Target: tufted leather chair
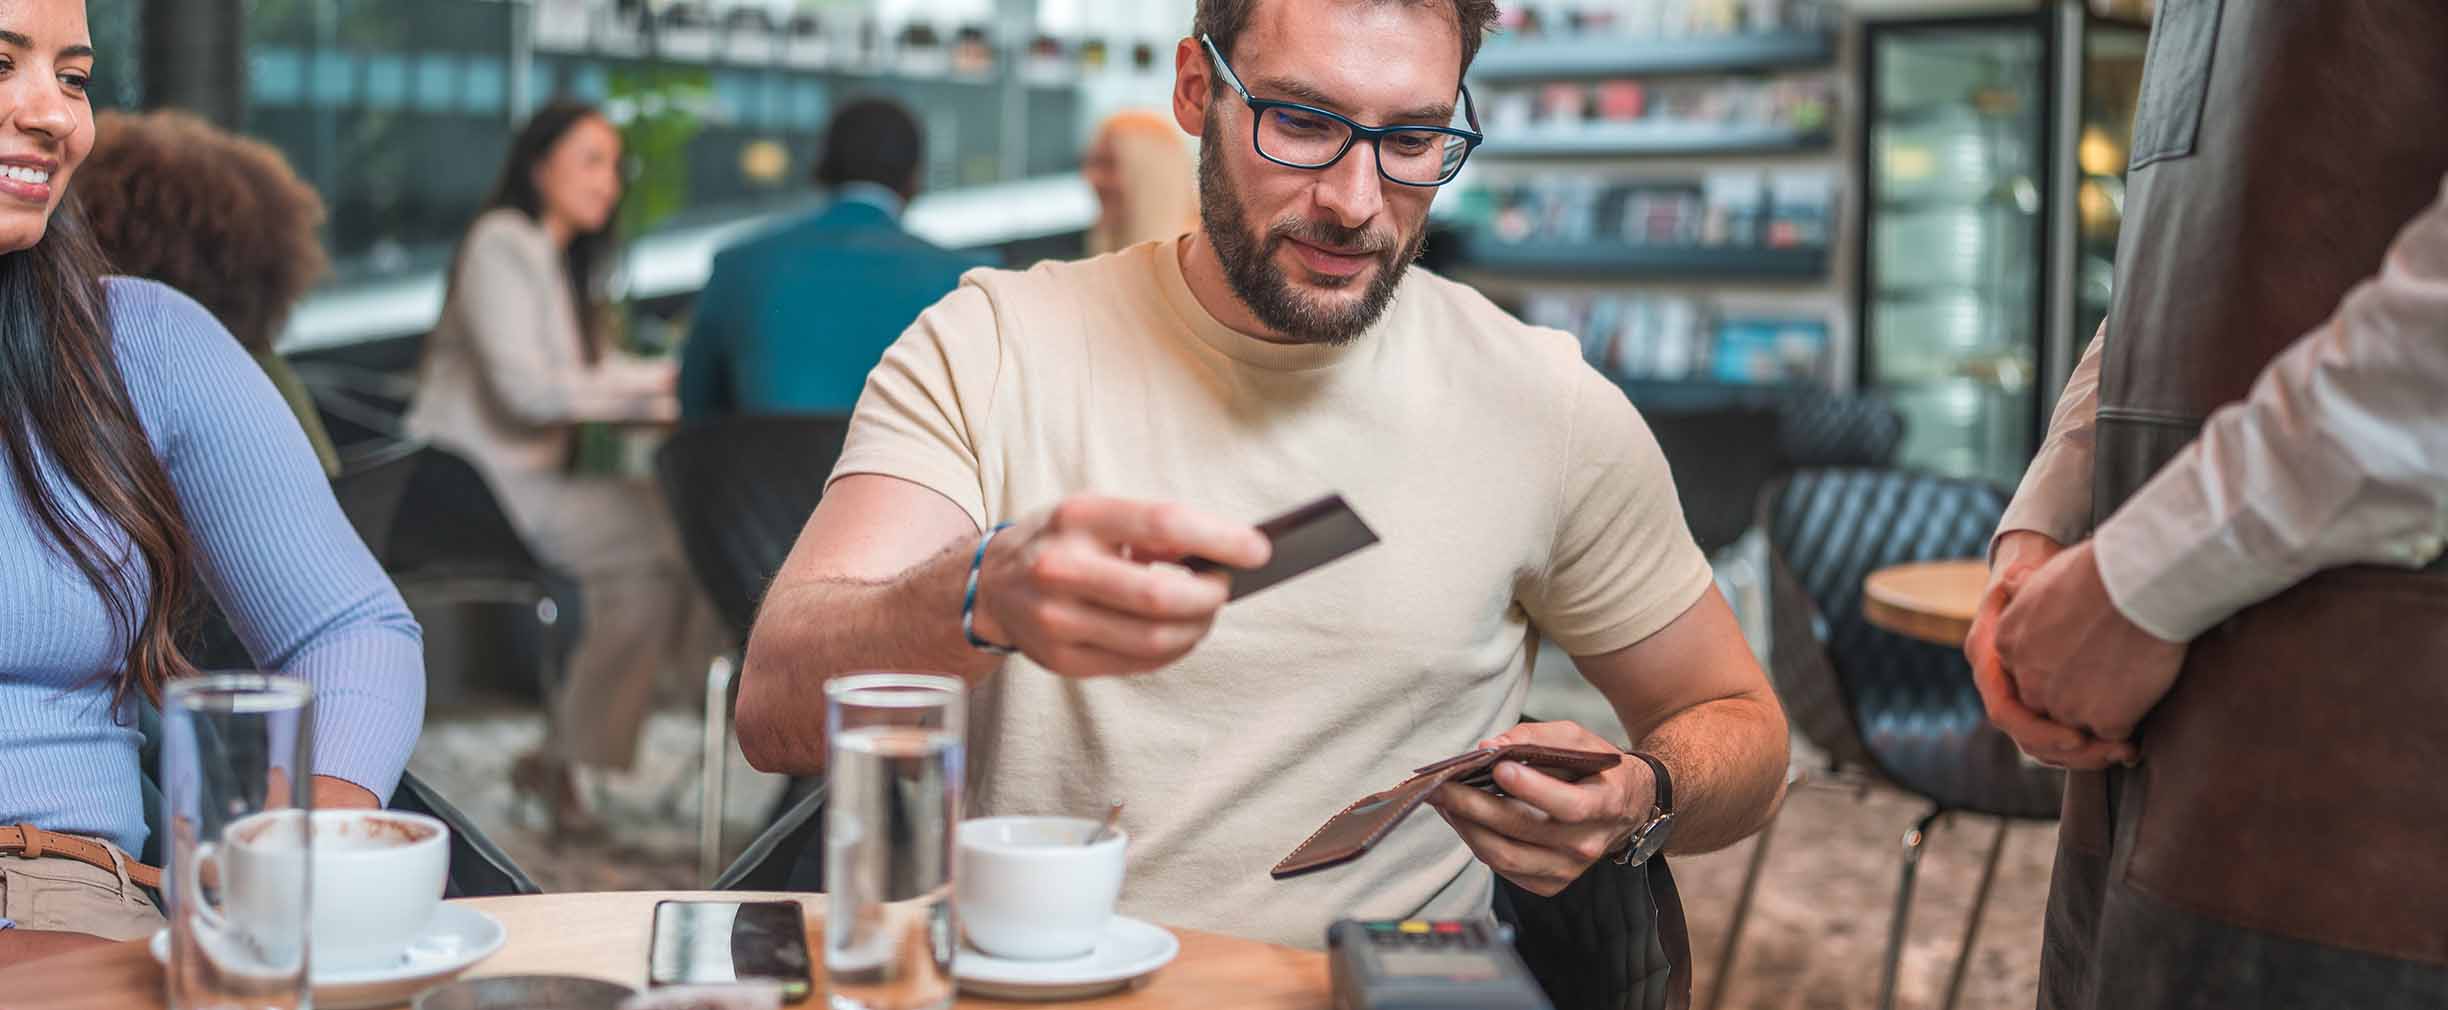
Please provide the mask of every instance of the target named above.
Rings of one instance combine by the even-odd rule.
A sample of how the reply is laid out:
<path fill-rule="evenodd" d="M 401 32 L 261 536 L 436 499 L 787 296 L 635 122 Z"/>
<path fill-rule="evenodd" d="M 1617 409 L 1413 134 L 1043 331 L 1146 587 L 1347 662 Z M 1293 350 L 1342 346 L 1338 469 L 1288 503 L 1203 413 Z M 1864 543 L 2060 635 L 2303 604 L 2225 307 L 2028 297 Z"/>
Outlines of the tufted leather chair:
<path fill-rule="evenodd" d="M 1772 617 L 1771 678 L 1795 726 L 1836 765 L 1859 770 L 1927 801 L 1930 806 L 1906 834 L 1881 1005 L 1890 1007 L 1922 842 L 1938 818 L 1960 812 L 2000 818 L 1945 1002 L 1953 1006 L 1995 873 L 2008 819 L 2054 820 L 2062 786 L 2061 773 L 2025 764 L 2013 742 L 1990 726 L 1961 650 L 1909 639 L 1870 625 L 1861 610 L 1863 582 L 1872 571 L 1899 563 L 1980 557 L 2004 510 L 2006 494 L 1984 483 L 1876 468 L 1802 469 L 1763 494 L 1757 517 L 1769 540 Z M 1749 872 L 1757 877 L 1768 837 L 1764 832 Z"/>
<path fill-rule="evenodd" d="M 673 435 L 658 452 L 655 469 L 690 568 L 724 621 L 733 640 L 743 651 L 761 598 L 813 512 L 847 438 L 848 418 L 836 416 L 781 417 L 735 416 L 692 422 Z M 712 878 L 718 868 L 723 782 L 737 661 L 726 655 L 715 658 L 708 672 L 700 816 L 701 875 Z M 793 784 L 792 797 L 805 791 L 804 784 Z"/>
<path fill-rule="evenodd" d="M 1820 390 L 1808 390 L 1792 393 L 1780 401 L 1778 443 L 1787 463 L 1792 467 L 1883 466 L 1891 464 L 1904 434 L 1904 420 L 1884 399 Z"/>
<path fill-rule="evenodd" d="M 1873 570 L 1908 562 L 1981 556 L 2005 508 L 2005 494 L 1986 484 L 1874 468 L 1804 470 L 1764 495 L 1762 514 L 1774 561 L 1814 606 L 1825 665 L 1793 664 L 1778 672 L 1779 684 L 1816 708 L 1836 703 L 1853 739 L 1829 738 L 1812 729 L 1813 741 L 1838 754 L 1860 754 L 1876 774 L 1944 808 L 2004 817 L 2051 820 L 2056 816 L 2062 776 L 2023 764 L 2013 742 L 1989 725 L 1961 650 L 1912 640 L 1870 625 L 1861 612 L 1862 583 Z M 1832 685 L 1796 682 L 1832 676 Z"/>

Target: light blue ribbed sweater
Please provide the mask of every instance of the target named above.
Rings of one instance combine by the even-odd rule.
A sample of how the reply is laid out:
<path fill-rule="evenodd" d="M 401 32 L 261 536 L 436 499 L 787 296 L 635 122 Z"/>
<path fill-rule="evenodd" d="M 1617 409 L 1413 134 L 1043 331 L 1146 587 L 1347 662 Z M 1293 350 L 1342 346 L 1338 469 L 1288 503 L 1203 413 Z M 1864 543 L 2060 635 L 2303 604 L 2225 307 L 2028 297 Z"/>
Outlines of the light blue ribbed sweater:
<path fill-rule="evenodd" d="M 164 462 L 199 550 L 203 581 L 261 667 L 304 677 L 316 690 L 314 772 L 353 781 L 386 798 L 396 784 L 422 725 L 424 680 L 420 629 L 340 510 L 307 440 L 272 384 L 212 316 L 186 296 L 152 282 L 115 278 L 107 282 L 118 363 L 155 452 Z M 104 602 L 43 532 L 7 467 L 0 464 L 0 824 L 30 823 L 40 828 L 112 839 L 129 852 L 139 852 L 146 838 L 136 731 L 127 715 L 110 711 L 108 685 L 95 676 L 117 670 L 125 650 Z M 92 521 L 91 505 L 71 491 L 72 510 Z M 45 461 L 52 487 L 67 489 L 64 475 Z M 110 528 L 106 542 L 125 552 L 124 534 Z M 0 424 L 18 423 L 0 409 Z"/>

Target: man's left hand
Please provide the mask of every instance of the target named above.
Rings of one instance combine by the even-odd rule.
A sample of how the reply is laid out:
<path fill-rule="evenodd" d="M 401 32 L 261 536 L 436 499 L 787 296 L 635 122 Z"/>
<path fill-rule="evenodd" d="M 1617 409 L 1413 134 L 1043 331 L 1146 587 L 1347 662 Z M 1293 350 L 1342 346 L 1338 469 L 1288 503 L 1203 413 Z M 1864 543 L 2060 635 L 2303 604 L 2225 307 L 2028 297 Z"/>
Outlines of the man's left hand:
<path fill-rule="evenodd" d="M 2162 640 L 2141 629 L 2114 606 L 2101 577 L 2090 541 L 2056 555 L 2026 581 L 2000 618 L 1996 650 L 2022 704 L 2055 722 L 2080 729 L 2103 741 L 2128 740 L 2139 722 L 2171 689 L 2186 655 L 2186 645 Z"/>
<path fill-rule="evenodd" d="M 1499 762 L 1494 769 L 1495 782 L 1507 797 L 1452 783 L 1441 786 L 1428 800 L 1482 862 L 1526 890 L 1550 897 L 1578 879 L 1591 865 L 1621 847 L 1647 819 L 1654 803 L 1654 774 L 1645 761 L 1629 757 L 1613 768 L 1571 784 L 1514 761 Z M 1527 723 L 1479 744 L 1481 749 L 1517 744 L 1613 752 L 1619 748 L 1574 722 Z"/>

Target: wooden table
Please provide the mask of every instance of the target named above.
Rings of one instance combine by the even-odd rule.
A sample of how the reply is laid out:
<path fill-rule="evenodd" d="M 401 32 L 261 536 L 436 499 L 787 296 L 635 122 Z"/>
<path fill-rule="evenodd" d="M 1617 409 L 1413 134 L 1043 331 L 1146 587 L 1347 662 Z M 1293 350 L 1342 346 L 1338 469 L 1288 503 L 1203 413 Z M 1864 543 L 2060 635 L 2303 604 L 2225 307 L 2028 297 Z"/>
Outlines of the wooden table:
<path fill-rule="evenodd" d="M 483 910 L 501 922 L 510 937 L 503 950 L 473 967 L 462 978 L 523 974 L 563 974 L 600 978 L 636 988 L 644 986 L 653 905 L 659 900 L 799 900 L 803 906 L 811 951 L 821 951 L 823 904 L 819 895 L 728 892 L 609 892 L 463 900 L 459 903 Z M 1330 1004 L 1328 970 L 1323 954 L 1188 930 L 1173 930 L 1181 943 L 1180 955 L 1139 988 L 1080 1003 L 1102 1010 L 1323 1010 Z M 163 1007 L 162 974 L 140 940 L 52 958 L 0 972 L 0 1006 L 76 1010 L 156 1010 Z M 1055 1005 L 1010 1003 L 962 997 L 957 1005 L 972 1010 L 1019 1010 Z M 821 1008 L 821 996 L 799 1006 Z"/>
<path fill-rule="evenodd" d="M 1865 579 L 1863 603 L 1864 617 L 1875 626 L 1934 644 L 1961 647 L 1967 638 L 1989 574 L 1986 562 L 1976 559 L 1901 564 L 1873 572 Z"/>

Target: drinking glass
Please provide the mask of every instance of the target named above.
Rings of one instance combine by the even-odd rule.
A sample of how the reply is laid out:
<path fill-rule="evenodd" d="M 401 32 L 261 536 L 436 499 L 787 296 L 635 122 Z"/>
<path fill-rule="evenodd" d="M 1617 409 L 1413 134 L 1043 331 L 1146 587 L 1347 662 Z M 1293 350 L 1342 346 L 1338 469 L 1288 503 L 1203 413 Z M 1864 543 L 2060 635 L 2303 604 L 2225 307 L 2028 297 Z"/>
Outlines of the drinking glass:
<path fill-rule="evenodd" d="M 308 940 L 310 870 L 311 687 L 294 677 L 238 672 L 174 681 L 164 693 L 160 763 L 171 941 L 166 992 L 172 1010 L 304 1010 L 309 1007 Z"/>
<path fill-rule="evenodd" d="M 953 1005 L 954 987 L 951 969 L 958 935 L 952 898 L 953 826 L 957 823 L 964 761 L 965 696 L 963 682 L 956 678 L 913 674 L 861 674 L 837 678 L 827 684 L 827 726 L 830 744 L 825 831 L 825 882 L 830 895 L 825 925 L 825 957 L 833 1010 L 937 1010 Z"/>

